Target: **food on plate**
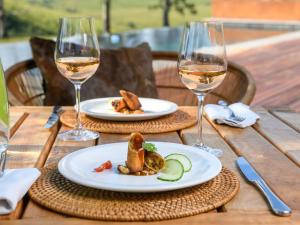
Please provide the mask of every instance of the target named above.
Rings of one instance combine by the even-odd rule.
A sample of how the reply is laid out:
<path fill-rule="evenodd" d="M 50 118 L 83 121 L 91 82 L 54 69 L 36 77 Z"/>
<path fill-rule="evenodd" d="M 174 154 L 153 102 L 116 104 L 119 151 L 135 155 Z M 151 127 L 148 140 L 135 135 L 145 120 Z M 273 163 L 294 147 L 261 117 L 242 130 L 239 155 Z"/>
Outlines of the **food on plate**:
<path fill-rule="evenodd" d="M 164 169 L 162 170 L 162 174 L 158 177 L 157 178 L 157 179 L 165 181 L 176 181 L 182 178 L 182 177 L 184 173 L 184 168 L 182 164 L 178 160 L 174 159 L 167 159 L 165 165 Z"/>
<path fill-rule="evenodd" d="M 184 172 L 189 172 L 191 170 L 192 166 L 192 164 L 189 158 L 186 156 L 182 154 L 174 153 L 175 154 L 171 154 L 165 157 L 166 160 L 171 159 L 175 159 L 177 160 L 182 164 L 184 168 Z"/>
<path fill-rule="evenodd" d="M 138 98 L 138 96 L 137 96 L 133 93 L 128 91 L 122 90 L 120 90 L 120 94 L 123 98 L 125 102 L 129 109 L 133 111 L 135 110 L 139 110 L 141 108 L 141 104 Z"/>
<path fill-rule="evenodd" d="M 105 162 L 98 167 L 94 169 L 94 172 L 101 172 L 105 170 L 106 169 L 111 169 L 112 168 L 112 164 L 110 160 L 109 160 Z"/>
<path fill-rule="evenodd" d="M 158 172 L 164 167 L 165 161 L 157 152 L 153 152 L 147 151 L 146 150 L 145 155 L 146 153 L 144 166 L 151 170 L 155 172 Z"/>
<path fill-rule="evenodd" d="M 145 142 L 144 137 L 139 133 L 132 133 L 130 139 L 128 143 L 128 148 L 126 166 L 122 165 L 118 165 L 118 170 L 121 174 L 144 175 L 151 175 L 155 174 L 161 170 L 164 166 L 165 161 L 163 157 L 155 151 L 157 150 L 155 146 L 151 143 Z"/>
<path fill-rule="evenodd" d="M 189 172 L 191 170 L 192 166 L 191 160 L 186 156 L 182 154 L 174 153 L 175 154 L 171 154 L 165 157 L 165 166 L 163 170 L 161 171 L 161 175 L 158 177 L 156 177 L 160 180 L 167 181 L 176 181 L 182 178 L 182 177 L 185 172 Z"/>
<path fill-rule="evenodd" d="M 133 172 L 138 172 L 143 170 L 144 166 L 145 151 L 143 147 L 144 137 L 139 133 L 132 133 L 129 141 L 128 144 L 127 160 L 126 164 L 130 171 Z"/>
<path fill-rule="evenodd" d="M 116 99 L 111 102 L 111 104 L 115 111 L 118 112 L 126 114 L 143 114 L 144 112 L 141 108 L 142 106 L 139 100 L 138 96 L 131 92 L 123 90 L 120 90 L 120 95 L 123 97 L 120 99 Z"/>
<path fill-rule="evenodd" d="M 119 99 L 121 100 L 115 99 L 117 100 L 113 100 L 111 103 L 115 111 L 120 112 L 125 109 L 126 109 L 126 104 L 124 100 L 125 99 Z"/>
<path fill-rule="evenodd" d="M 157 152 L 156 146 L 152 143 L 146 142 L 142 134 L 138 133 L 132 133 L 129 140 L 128 145 L 127 160 L 124 165 L 119 165 L 118 168 L 119 173 L 127 175 L 135 175 L 139 176 L 152 175 L 160 173 L 157 179 L 164 181 L 177 181 L 183 177 L 184 173 L 191 171 L 192 165 L 191 160 L 183 154 L 175 153 L 168 155 L 164 158 Z"/>

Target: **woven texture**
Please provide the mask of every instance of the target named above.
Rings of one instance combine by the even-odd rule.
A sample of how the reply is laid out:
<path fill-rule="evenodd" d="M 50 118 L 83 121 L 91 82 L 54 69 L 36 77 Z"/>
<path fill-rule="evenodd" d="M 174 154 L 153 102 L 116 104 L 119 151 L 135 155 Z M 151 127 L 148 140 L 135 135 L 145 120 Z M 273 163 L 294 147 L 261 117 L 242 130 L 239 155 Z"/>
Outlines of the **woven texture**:
<path fill-rule="evenodd" d="M 232 199 L 239 190 L 239 182 L 234 173 L 224 167 L 221 172 L 217 177 L 210 181 L 194 187 L 173 191 L 157 193 L 124 193 L 99 190 L 78 185 L 64 178 L 58 171 L 56 167 L 52 165 L 43 169 L 40 178 L 34 183 L 29 192 L 31 198 L 36 202 L 43 206 L 55 211 L 71 216 L 93 219 L 119 221 L 155 221 L 179 218 L 194 215 L 212 210 L 223 205 Z"/>
<path fill-rule="evenodd" d="M 90 117 L 83 114 L 81 118 L 82 123 L 85 128 L 90 130 L 107 133 L 130 133 L 134 132 L 149 133 L 161 133 L 179 130 L 192 126 L 196 123 L 196 109 L 191 109 L 187 110 L 187 108 L 182 107 L 174 113 L 157 119 L 142 121 L 135 121 L 123 122 L 103 120 Z M 75 126 L 75 111 L 65 111 L 60 117 L 61 122 L 65 125 L 71 127 Z"/>

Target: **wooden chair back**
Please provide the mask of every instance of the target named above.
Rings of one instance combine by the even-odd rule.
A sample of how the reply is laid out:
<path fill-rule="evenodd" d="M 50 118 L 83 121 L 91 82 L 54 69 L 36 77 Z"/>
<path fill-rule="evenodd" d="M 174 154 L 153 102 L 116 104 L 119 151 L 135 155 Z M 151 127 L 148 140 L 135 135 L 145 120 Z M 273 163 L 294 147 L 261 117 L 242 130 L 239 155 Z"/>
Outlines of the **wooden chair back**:
<path fill-rule="evenodd" d="M 156 82 L 160 99 L 161 98 L 175 102 L 179 105 L 197 105 L 197 99 L 195 95 L 183 85 L 178 75 L 177 66 L 177 54 L 168 52 L 153 52 L 153 66 L 156 78 Z M 208 94 L 204 103 L 216 103 L 220 100 L 224 100 L 229 103 L 242 102 L 249 105 L 253 99 L 256 91 L 256 88 L 254 80 L 249 72 L 244 68 L 232 62 L 228 62 L 228 69 L 226 77 L 220 86 Z"/>
<path fill-rule="evenodd" d="M 5 75 L 8 91 L 8 99 L 10 104 L 20 106 L 20 105 L 31 106 L 38 106 L 43 105 L 44 92 L 43 85 L 43 79 L 40 71 L 35 64 L 34 60 L 30 59 L 18 63 L 9 68 L 5 71 Z"/>
<path fill-rule="evenodd" d="M 5 74 L 8 88 L 10 105 L 32 105 L 39 106 L 43 105 L 44 94 L 43 79 L 40 71 L 33 60 L 31 59 L 16 64 L 6 70 Z M 161 52 L 153 52 L 153 67 L 155 75 L 159 98 L 169 100 L 181 105 L 197 105 L 197 99 L 194 94 L 183 85 L 177 71 L 177 53 Z M 227 75 L 223 83 L 206 97 L 206 103 L 215 103 L 219 100 L 222 99 L 229 103 L 238 102 L 242 102 L 246 104 L 250 104 L 254 97 L 256 88 L 255 87 L 255 83 L 250 73 L 242 67 L 231 62 L 229 62 Z"/>

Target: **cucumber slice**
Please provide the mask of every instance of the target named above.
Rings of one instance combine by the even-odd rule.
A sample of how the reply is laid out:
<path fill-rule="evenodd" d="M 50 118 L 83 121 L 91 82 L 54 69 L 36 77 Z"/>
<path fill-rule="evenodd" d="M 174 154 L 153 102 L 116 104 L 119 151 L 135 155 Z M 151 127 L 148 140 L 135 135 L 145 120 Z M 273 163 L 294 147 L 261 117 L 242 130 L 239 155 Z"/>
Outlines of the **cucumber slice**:
<path fill-rule="evenodd" d="M 191 170 L 192 166 L 191 160 L 186 156 L 182 154 L 173 153 L 175 154 L 171 154 L 165 157 L 166 161 L 168 159 L 175 159 L 182 163 L 182 164 L 184 168 L 184 172 L 189 172 Z"/>
<path fill-rule="evenodd" d="M 175 159 L 167 159 L 165 162 L 165 166 L 161 173 L 163 173 L 158 177 L 156 177 L 160 180 L 167 181 L 176 181 L 180 179 L 183 176 L 184 172 L 184 168 L 180 161 L 179 161 Z"/>

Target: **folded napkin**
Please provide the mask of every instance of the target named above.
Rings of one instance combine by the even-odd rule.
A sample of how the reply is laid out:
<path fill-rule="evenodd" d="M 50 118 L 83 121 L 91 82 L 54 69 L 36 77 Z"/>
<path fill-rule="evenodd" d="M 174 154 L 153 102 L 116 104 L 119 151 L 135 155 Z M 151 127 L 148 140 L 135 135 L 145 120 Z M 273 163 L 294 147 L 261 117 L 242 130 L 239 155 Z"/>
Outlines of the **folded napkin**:
<path fill-rule="evenodd" d="M 15 210 L 16 207 L 19 200 L 21 200 L 31 186 L 40 175 L 40 171 L 35 168 L 26 168 L 22 169 L 5 169 L 4 174 L 0 179 L 0 215 L 7 214 Z"/>
<path fill-rule="evenodd" d="M 223 123 L 232 126 L 243 128 L 250 126 L 256 123 L 257 119 L 259 119 L 259 116 L 254 112 L 250 110 L 250 107 L 242 103 L 235 103 L 233 104 L 228 106 L 234 113 L 235 115 L 246 118 L 242 121 L 235 124 L 228 122 L 225 121 L 225 119 L 229 119 L 231 113 L 229 109 L 226 107 L 219 105 L 211 104 L 207 104 L 205 107 L 205 112 L 209 119 L 213 121 L 217 121 L 219 123 Z"/>

